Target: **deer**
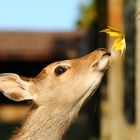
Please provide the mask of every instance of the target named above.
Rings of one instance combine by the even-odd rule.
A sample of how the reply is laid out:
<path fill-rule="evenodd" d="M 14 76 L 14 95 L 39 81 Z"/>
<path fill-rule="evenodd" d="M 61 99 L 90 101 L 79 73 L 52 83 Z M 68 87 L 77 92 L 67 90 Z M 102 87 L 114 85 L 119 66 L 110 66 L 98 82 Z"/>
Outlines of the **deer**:
<path fill-rule="evenodd" d="M 11 140 L 61 140 L 64 134 L 68 129 L 71 123 L 75 121 L 83 104 L 93 95 L 100 84 L 104 74 L 109 68 L 111 64 L 111 53 L 107 50 L 103 48 L 100 48 L 82 57 L 69 60 L 65 60 L 56 62 L 54 62 L 43 69 L 36 77 L 32 78 L 23 77 L 13 73 L 4 73 L 0 74 L 0 90 L 4 95 L 10 99 L 15 101 L 32 100 L 36 105 L 29 113 L 27 118 L 21 127 L 16 134 L 11 135 Z"/>

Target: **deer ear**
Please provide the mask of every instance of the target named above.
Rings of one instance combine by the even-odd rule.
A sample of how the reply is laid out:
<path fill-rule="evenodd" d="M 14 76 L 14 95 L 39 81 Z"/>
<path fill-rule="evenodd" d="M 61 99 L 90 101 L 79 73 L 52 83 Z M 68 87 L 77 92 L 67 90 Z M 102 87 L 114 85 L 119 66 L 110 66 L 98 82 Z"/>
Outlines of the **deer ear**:
<path fill-rule="evenodd" d="M 36 95 L 35 94 L 34 92 L 33 94 L 33 83 L 29 80 L 27 80 L 27 81 L 20 78 L 19 75 L 10 73 L 3 73 L 5 74 L 0 74 L 0 91 L 2 91 L 5 96 L 15 101 L 20 101 L 30 99 L 34 99 Z"/>

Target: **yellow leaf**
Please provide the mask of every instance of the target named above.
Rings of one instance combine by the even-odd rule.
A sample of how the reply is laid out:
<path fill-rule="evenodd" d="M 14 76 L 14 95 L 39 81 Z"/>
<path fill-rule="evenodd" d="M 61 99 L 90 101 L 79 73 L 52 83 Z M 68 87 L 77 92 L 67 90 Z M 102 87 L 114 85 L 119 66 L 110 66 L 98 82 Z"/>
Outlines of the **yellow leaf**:
<path fill-rule="evenodd" d="M 116 37 L 116 38 L 113 43 L 112 48 L 113 49 L 117 52 L 120 52 L 122 57 L 123 56 L 124 56 L 126 49 L 125 34 L 122 32 L 118 30 L 113 28 L 113 27 L 108 26 L 106 29 L 100 31 L 100 32 L 104 32 L 109 35 L 112 36 Z"/>

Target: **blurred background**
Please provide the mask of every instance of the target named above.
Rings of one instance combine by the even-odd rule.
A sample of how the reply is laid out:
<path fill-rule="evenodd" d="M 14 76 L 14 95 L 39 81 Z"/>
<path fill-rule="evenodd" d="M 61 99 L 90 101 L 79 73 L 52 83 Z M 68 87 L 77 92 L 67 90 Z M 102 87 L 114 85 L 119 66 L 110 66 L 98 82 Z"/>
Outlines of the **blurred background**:
<path fill-rule="evenodd" d="M 54 0 L 42 0 L 30 1 L 26 0 L 22 1 L 14 0 L 7 0 L 3 1 L 1 0 L 0 3 L 0 73 L 4 73 L 8 72 L 30 77 L 33 77 L 40 72 L 42 68 L 55 61 L 66 59 L 76 58 L 92 51 L 100 47 L 111 49 L 112 45 L 112 39 L 108 38 L 105 34 L 100 34 L 99 31 L 105 28 L 109 25 L 124 32 L 126 36 L 127 51 L 126 52 L 125 59 L 112 62 L 112 66 L 108 73 L 104 78 L 100 87 L 94 96 L 90 100 L 81 110 L 81 112 L 77 122 L 74 123 L 64 137 L 64 140 L 140 140 L 140 88 L 139 84 L 140 80 L 140 19 L 140 15 L 139 11 L 140 7 L 140 0 L 62 0 L 58 1 Z M 0 96 L 0 140 L 8 140 L 14 129 L 20 126 L 20 121 L 25 118 L 29 109 L 30 103 L 25 101 L 16 103 L 8 99 L 1 93 Z"/>

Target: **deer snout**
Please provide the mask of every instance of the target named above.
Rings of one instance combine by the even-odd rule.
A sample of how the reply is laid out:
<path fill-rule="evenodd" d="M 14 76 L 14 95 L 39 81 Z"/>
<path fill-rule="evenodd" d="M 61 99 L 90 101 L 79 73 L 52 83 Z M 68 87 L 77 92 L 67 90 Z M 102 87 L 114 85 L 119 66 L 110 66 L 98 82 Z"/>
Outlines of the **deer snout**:
<path fill-rule="evenodd" d="M 107 55 L 111 56 L 111 52 L 108 50 L 104 48 L 100 48 L 95 51 L 99 51 L 103 52 L 103 55 Z"/>

